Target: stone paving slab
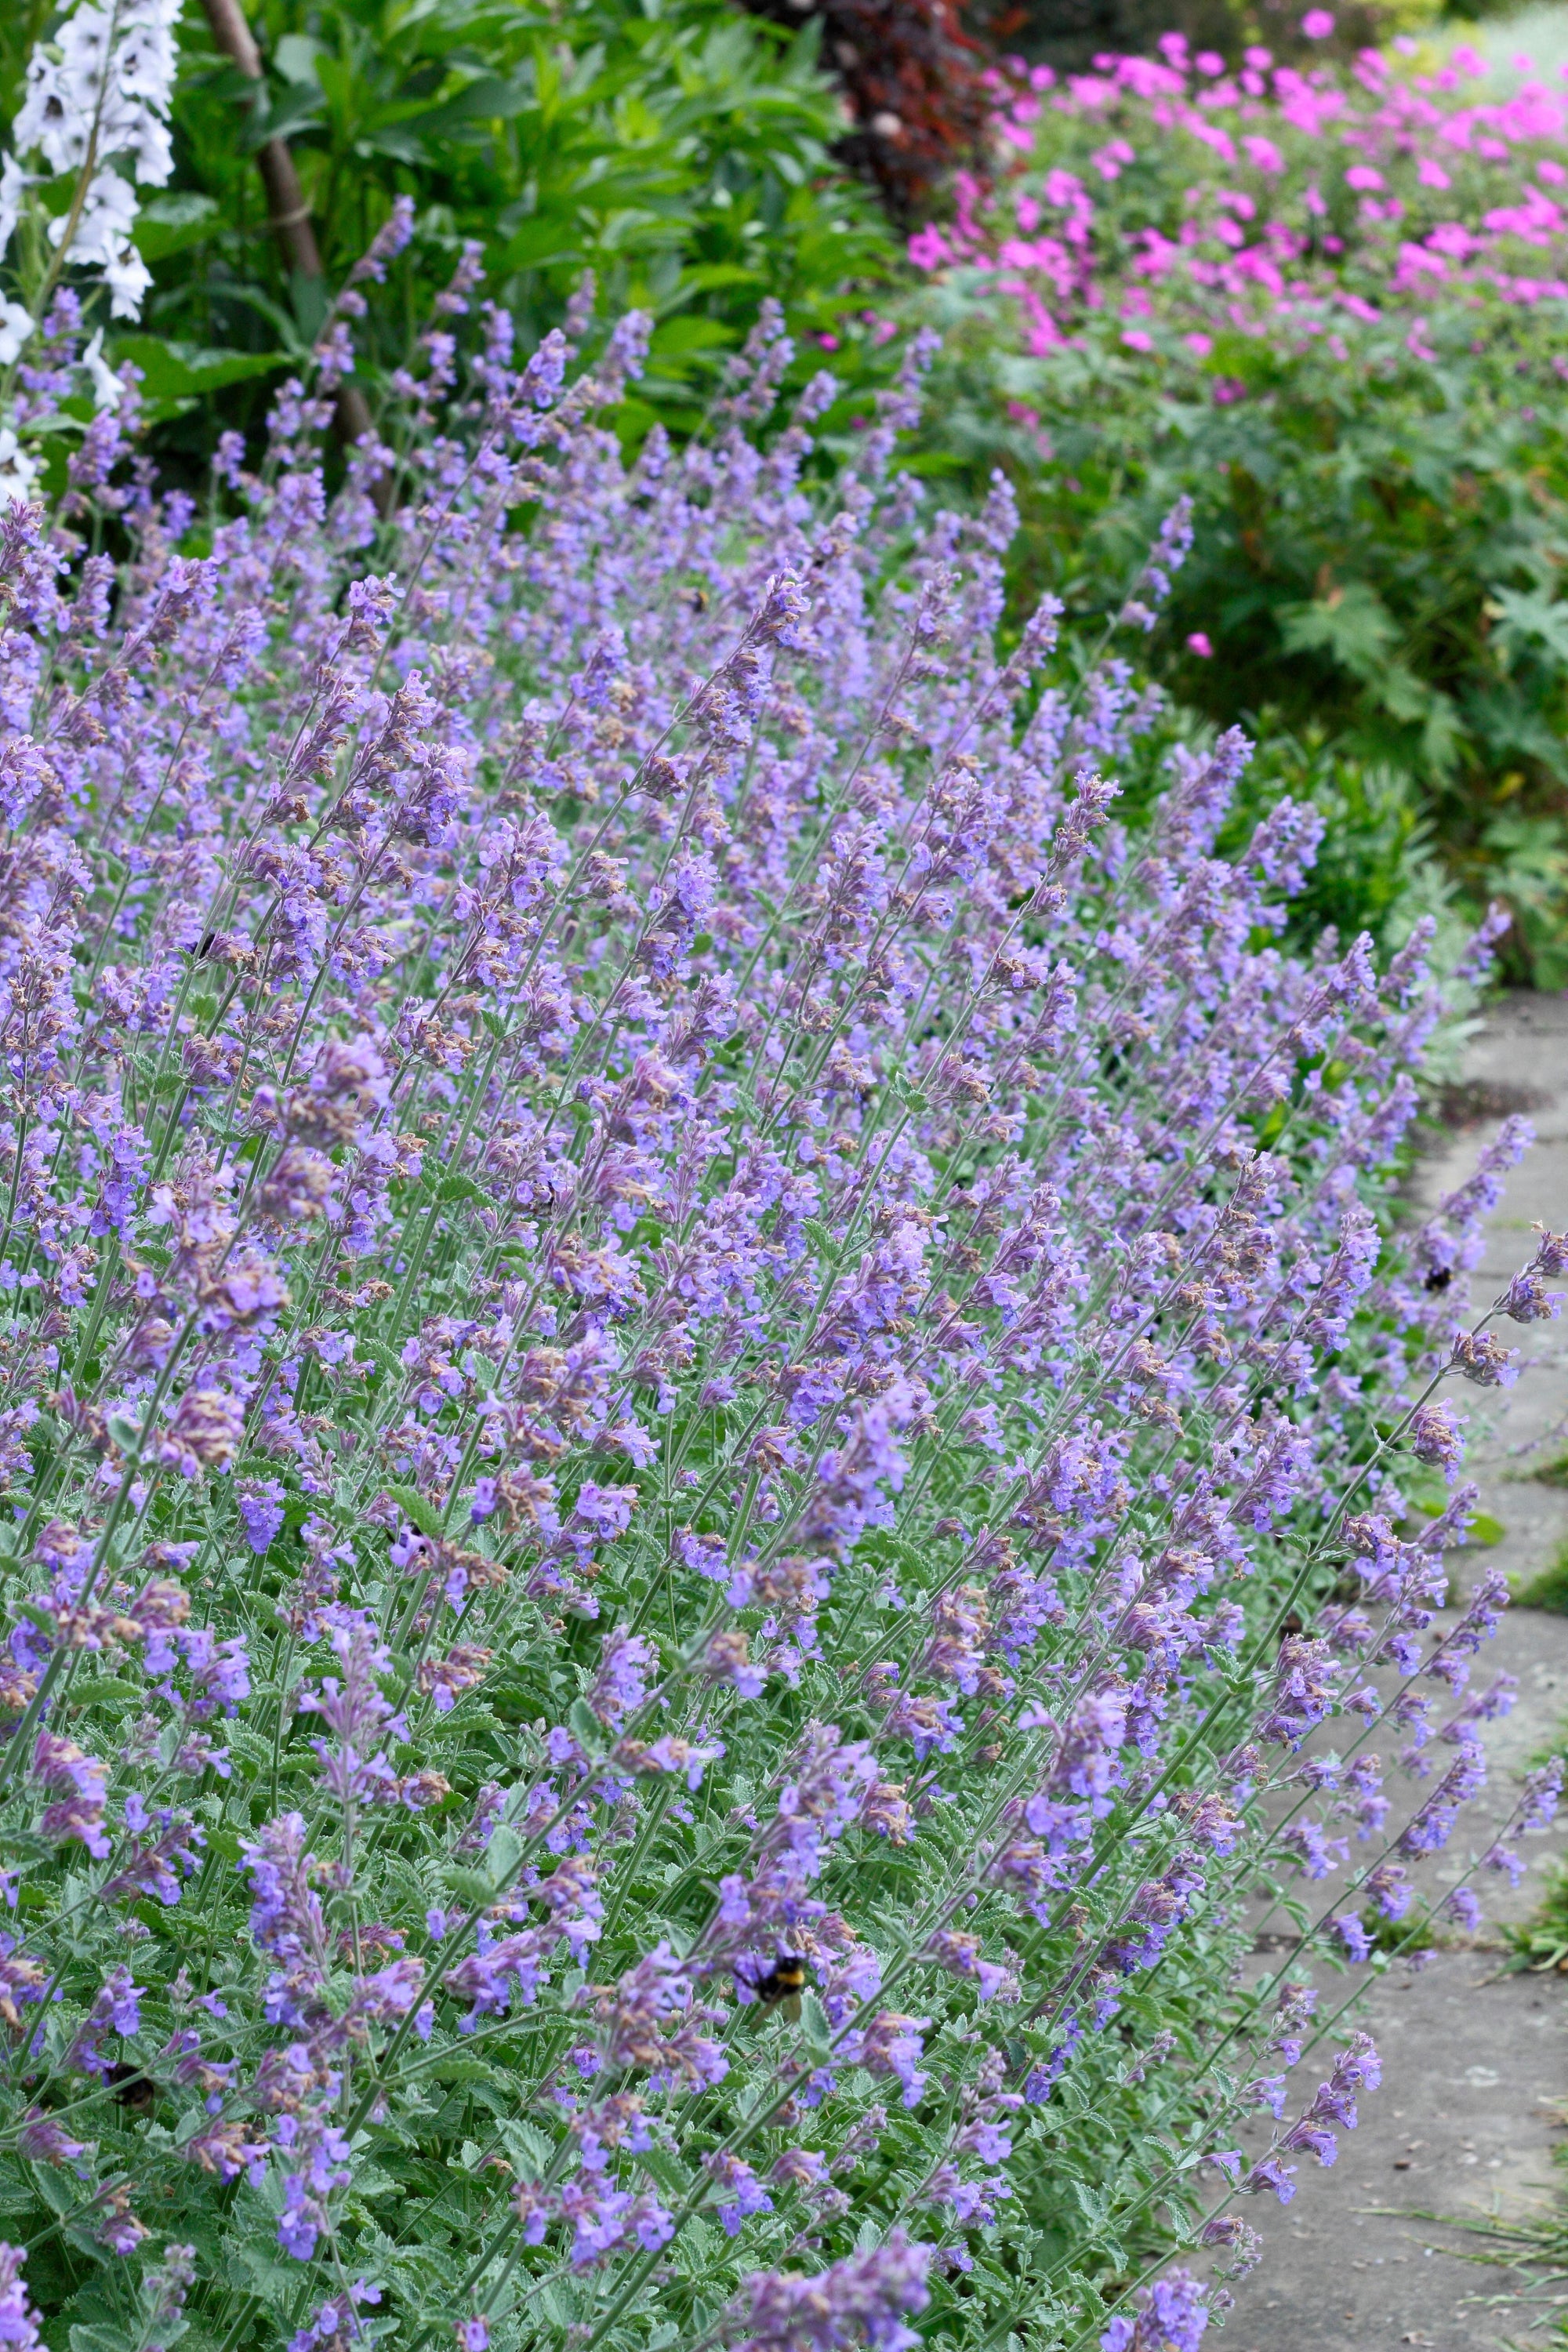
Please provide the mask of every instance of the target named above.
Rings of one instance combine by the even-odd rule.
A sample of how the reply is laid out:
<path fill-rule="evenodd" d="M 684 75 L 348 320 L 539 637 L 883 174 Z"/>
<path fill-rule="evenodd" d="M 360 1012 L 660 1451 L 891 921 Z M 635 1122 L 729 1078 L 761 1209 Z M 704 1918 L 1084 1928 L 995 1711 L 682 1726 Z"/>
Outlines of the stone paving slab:
<path fill-rule="evenodd" d="M 1294 2202 L 1247 2210 L 1267 2242 L 1263 2264 L 1240 2284 L 1223 2340 L 1227 2352 L 1365 2352 L 1368 2347 L 1426 2346 L 1433 2352 L 1494 2352 L 1547 2347 L 1568 2311 L 1568 2291 L 1469 2260 L 1487 2242 L 1454 2225 L 1468 2216 L 1513 2218 L 1546 2210 L 1555 2188 L 1552 2155 L 1568 2109 L 1568 1976 L 1501 1975 L 1497 1948 L 1448 1948 L 1416 1973 L 1399 1963 L 1370 1982 L 1362 2017 L 1385 2059 L 1384 2088 L 1362 2101 L 1362 2123 L 1330 2171 L 1302 2159 Z M 1471 1284 L 1477 1303 L 1494 1294 L 1531 1253 L 1532 1221 L 1568 1229 L 1568 996 L 1507 995 L 1490 1010 L 1466 1058 L 1479 1116 L 1455 1129 L 1417 1172 L 1416 1197 L 1430 1203 L 1465 1179 L 1506 1108 L 1526 1097 L 1539 1141 L 1511 1177 L 1489 1227 L 1486 1255 Z M 1530 1475 L 1568 1449 L 1568 1328 L 1560 1322 L 1505 1331 L 1528 1360 L 1519 1384 L 1498 1399 L 1469 1391 L 1470 1442 L 1467 1467 L 1505 1534 L 1493 1549 L 1448 1556 L 1459 1598 L 1481 1566 L 1500 1565 L 1522 1582 L 1542 1570 L 1568 1541 L 1568 1491 Z M 1521 1696 L 1512 1715 L 1483 1727 L 1492 1779 L 1486 1797 L 1461 1823 L 1459 1845 L 1427 1874 L 1434 1897 L 1508 1812 L 1520 1776 L 1568 1722 L 1568 1616 L 1515 1609 L 1477 1663 L 1478 1684 L 1502 1669 L 1519 1675 Z M 1493 1921 L 1526 1918 L 1536 1906 L 1542 1864 L 1564 1852 L 1563 1832 L 1528 1843 L 1532 1865 L 1517 1892 L 1488 1884 L 1482 1898 Z"/>

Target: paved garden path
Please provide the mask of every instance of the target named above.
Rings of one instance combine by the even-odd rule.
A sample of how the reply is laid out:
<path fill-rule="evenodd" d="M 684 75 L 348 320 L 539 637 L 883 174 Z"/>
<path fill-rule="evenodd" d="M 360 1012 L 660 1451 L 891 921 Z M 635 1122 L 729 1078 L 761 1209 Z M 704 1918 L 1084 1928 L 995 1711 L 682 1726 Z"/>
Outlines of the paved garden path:
<path fill-rule="evenodd" d="M 1222 2340 L 1226 2352 L 1352 2352 L 1407 2345 L 1456 2352 L 1545 2347 L 1568 2312 L 1568 2280 L 1556 2289 L 1463 2258 L 1486 2242 L 1454 2224 L 1454 2217 L 1522 2214 L 1545 2207 L 1552 2190 L 1552 2150 L 1568 2115 L 1568 1976 L 1502 1975 L 1483 1934 L 1476 1948 L 1444 1949 L 1418 1972 L 1397 1963 L 1370 1989 L 1363 2018 L 1384 2054 L 1384 2088 L 1362 2102 L 1362 2123 L 1331 2171 L 1302 2159 L 1295 2201 L 1248 2213 L 1266 2236 L 1265 2262 L 1240 2287 Z M 1568 998 L 1516 994 L 1495 1006 L 1471 1047 L 1447 1145 L 1419 1169 L 1419 1192 L 1431 1200 L 1461 1180 L 1503 1110 L 1529 1106 L 1539 1137 L 1493 1217 L 1473 1297 L 1491 1295 L 1530 1252 L 1531 1220 L 1568 1228 Z M 1568 1323 L 1507 1331 L 1525 1345 L 1530 1368 L 1495 1412 L 1472 1405 L 1470 1468 L 1482 1485 L 1482 1505 L 1507 1530 L 1493 1550 L 1449 1555 L 1461 1595 L 1481 1559 L 1528 1579 L 1568 1544 L 1568 1488 L 1539 1482 L 1530 1473 L 1568 1451 Z M 1508 1814 L 1521 1770 L 1568 1722 L 1568 1615 L 1511 1610 L 1477 1665 L 1479 1682 L 1501 1669 L 1519 1676 L 1521 1697 L 1511 1716 L 1485 1728 L 1492 1778 L 1486 1801 L 1460 1821 L 1464 1861 L 1489 1843 L 1489 1823 Z M 1516 1893 L 1490 1882 L 1481 1897 L 1492 1919 L 1522 1919 L 1533 1909 L 1543 1863 L 1568 1852 L 1568 1836 L 1528 1840 L 1531 1866 Z M 1433 1896 L 1458 1869 L 1452 1851 L 1431 1875 Z"/>

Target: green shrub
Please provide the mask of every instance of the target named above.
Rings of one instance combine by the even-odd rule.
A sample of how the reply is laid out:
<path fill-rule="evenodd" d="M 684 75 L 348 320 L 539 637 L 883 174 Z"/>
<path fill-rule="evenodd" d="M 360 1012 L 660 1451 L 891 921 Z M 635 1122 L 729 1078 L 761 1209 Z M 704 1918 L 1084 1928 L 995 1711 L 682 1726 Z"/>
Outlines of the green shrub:
<path fill-rule="evenodd" d="M 923 307 L 949 336 L 940 449 L 963 476 L 1007 467 L 1026 513 L 1019 604 L 1050 585 L 1096 630 L 1113 614 L 1135 553 L 1180 494 L 1193 499 L 1195 547 L 1150 646 L 1156 675 L 1218 725 L 1265 709 L 1299 734 L 1316 730 L 1363 768 L 1413 778 L 1452 874 L 1473 903 L 1500 892 L 1514 914 L 1513 972 L 1552 988 L 1568 983 L 1568 608 L 1556 594 L 1568 540 L 1568 391 L 1559 366 L 1567 227 L 1556 197 L 1562 103 L 1542 90 L 1495 108 L 1385 60 L 1348 78 L 1249 68 L 1237 82 L 1207 79 L 1173 47 L 1163 66 L 1139 59 L 1015 106 L 1010 129 L 1030 152 L 994 200 L 961 183 L 954 222 L 914 241 L 915 257 L 938 273 Z"/>
<path fill-rule="evenodd" d="M 417 231 L 355 337 L 372 381 L 405 360 L 411 320 L 424 316 L 468 239 L 482 245 L 488 296 L 513 312 L 523 349 L 560 319 L 574 285 L 592 268 L 606 312 L 644 306 L 658 320 L 642 403 L 679 429 L 696 421 L 721 356 L 743 337 L 765 296 L 782 299 L 797 331 L 830 331 L 849 286 L 866 287 L 885 273 L 891 251 L 872 199 L 830 165 L 827 148 L 844 128 L 839 101 L 816 65 L 812 27 L 794 33 L 740 16 L 723 0 L 585 0 L 568 14 L 512 0 L 269 0 L 247 12 L 268 69 L 260 91 L 216 50 L 201 8 L 186 0 L 174 101 L 175 177 L 143 203 L 135 237 L 156 281 L 142 320 L 148 337 L 179 346 L 172 369 L 141 339 L 126 347 L 169 400 L 215 389 L 215 371 L 187 382 L 192 352 L 268 352 L 296 364 L 314 340 L 325 303 L 402 194 L 415 200 Z M 270 233 L 255 154 L 274 135 L 289 141 L 321 247 L 325 281 L 290 279 Z M 27 55 L 60 13 L 35 6 L 8 18 L 0 38 L 0 112 L 14 115 Z M 192 415 L 182 431 L 193 463 L 205 462 L 219 422 L 252 422 L 267 394 L 250 384 Z"/>

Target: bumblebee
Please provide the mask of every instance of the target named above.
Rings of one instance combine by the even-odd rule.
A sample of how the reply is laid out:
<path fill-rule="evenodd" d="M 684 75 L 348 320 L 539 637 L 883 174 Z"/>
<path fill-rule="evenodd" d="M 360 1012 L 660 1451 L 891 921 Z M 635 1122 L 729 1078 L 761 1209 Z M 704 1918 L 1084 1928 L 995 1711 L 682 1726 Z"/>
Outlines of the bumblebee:
<path fill-rule="evenodd" d="M 695 613 L 700 614 L 709 610 L 710 595 L 706 588 L 698 585 L 690 591 L 688 599 L 690 608 Z"/>
<path fill-rule="evenodd" d="M 1448 1287 L 1453 1278 L 1452 1268 L 1438 1266 L 1429 1272 L 1426 1277 L 1424 1286 L 1428 1293 L 1441 1293 Z"/>
<path fill-rule="evenodd" d="M 780 2011 L 791 2021 L 798 2021 L 801 2012 L 801 1995 L 806 1981 L 806 1963 L 802 1958 L 787 1954 L 780 1954 L 770 1970 L 753 1983 L 753 1990 L 765 2013 Z"/>
<path fill-rule="evenodd" d="M 134 2115 L 152 2113 L 157 2097 L 156 2085 L 133 2064 L 117 2063 L 108 2067 L 104 2080 L 112 2091 L 116 2103 Z"/>

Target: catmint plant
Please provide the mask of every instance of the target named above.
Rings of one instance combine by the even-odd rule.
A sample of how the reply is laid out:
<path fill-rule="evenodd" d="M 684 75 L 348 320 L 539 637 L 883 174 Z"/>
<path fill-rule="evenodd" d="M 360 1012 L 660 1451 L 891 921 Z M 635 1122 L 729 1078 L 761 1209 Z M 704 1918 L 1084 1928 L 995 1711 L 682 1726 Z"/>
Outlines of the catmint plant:
<path fill-rule="evenodd" d="M 1122 667 L 1057 667 L 1053 606 L 1005 630 L 1009 493 L 950 514 L 898 467 L 924 348 L 839 467 L 813 444 L 827 379 L 773 417 L 789 348 L 769 312 L 691 445 L 624 450 L 610 425 L 647 341 L 630 317 L 584 362 L 593 299 L 521 362 L 467 261 L 400 388 L 395 426 L 324 488 L 331 371 L 282 390 L 264 457 L 225 436 L 205 507 L 131 462 L 131 409 L 104 415 L 57 509 L 11 504 L 0 528 L 0 907 L 4 1935 L 0 1935 L 0 2300 L 10 2341 L 81 2326 L 93 2347 L 699 2347 L 951 2344 L 1192 2345 L 1307 2158 L 1328 2163 L 1377 2073 L 1336 1979 L 1481 1781 L 1469 1669 L 1503 1600 L 1494 1579 L 1437 1618 L 1471 1490 L 1426 1524 L 1404 1487 L 1459 1468 L 1463 1388 L 1512 1373 L 1493 1326 L 1549 1311 L 1568 1242 L 1549 1234 L 1501 1299 L 1468 1302 L 1485 1213 L 1527 1134 L 1516 1122 L 1421 1230 L 1398 1236 L 1389 1189 L 1444 993 L 1420 932 L 1384 971 L 1360 940 L 1293 960 L 1278 939 L 1320 828 L 1285 803 L 1231 861 L 1213 854 L 1248 746 L 1175 751 L 1149 825 L 1117 819 L 1156 706 Z M 1261 1979 L 1240 1971 L 1259 1883 L 1302 1924 Z M 1185 545 L 1178 516 L 1135 589 L 1158 601 Z M 1550 1777 L 1527 1790 L 1516 1828 L 1550 1818 Z"/>

